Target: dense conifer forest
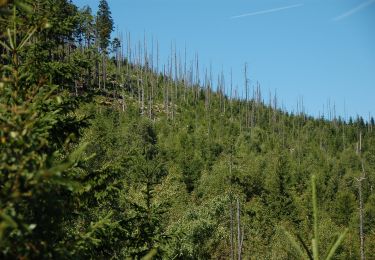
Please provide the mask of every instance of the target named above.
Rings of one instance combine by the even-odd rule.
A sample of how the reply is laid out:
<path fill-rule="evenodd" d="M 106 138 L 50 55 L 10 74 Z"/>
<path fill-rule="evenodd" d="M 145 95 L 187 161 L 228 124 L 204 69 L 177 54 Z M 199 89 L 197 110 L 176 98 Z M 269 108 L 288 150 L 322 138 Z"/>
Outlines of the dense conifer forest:
<path fill-rule="evenodd" d="M 211 72 L 199 76 L 199 60 L 187 61 L 172 51 L 168 64 L 160 64 L 158 48 L 148 48 L 144 42 L 132 45 L 128 34 L 110 38 L 115 26 L 108 3 L 100 0 L 97 14 L 88 7 L 79 8 L 68 0 L 0 0 L 0 259 L 352 259 L 375 259 L 375 119 L 358 117 L 347 120 L 334 116 L 314 118 L 305 114 L 302 106 L 294 114 L 281 109 L 276 96 L 262 94 L 259 86 L 249 86 L 245 65 L 243 95 L 221 75 L 214 79 Z"/>

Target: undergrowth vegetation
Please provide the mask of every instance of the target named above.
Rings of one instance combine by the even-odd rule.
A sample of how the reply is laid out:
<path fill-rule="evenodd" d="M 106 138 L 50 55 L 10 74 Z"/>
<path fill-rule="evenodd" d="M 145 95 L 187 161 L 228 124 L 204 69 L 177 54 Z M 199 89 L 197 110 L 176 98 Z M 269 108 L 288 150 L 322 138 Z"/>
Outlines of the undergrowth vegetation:
<path fill-rule="evenodd" d="M 122 37 L 109 38 L 114 26 L 106 0 L 100 1 L 98 15 L 93 15 L 89 7 L 79 9 L 68 0 L 6 1 L 0 1 L 0 78 L 0 259 L 192 259 L 356 259 L 375 255 L 375 143 L 374 120 L 331 118 L 313 118 L 301 112 L 293 114 L 279 108 L 276 96 L 266 104 L 258 86 L 251 88 L 248 84 L 245 66 L 245 97 L 238 97 L 233 86 L 227 86 L 221 74 L 216 84 L 208 74 L 202 82 L 198 75 L 198 59 L 188 64 L 171 55 L 170 63 L 162 69 L 147 47 L 142 50 L 132 50 L 130 41 L 124 42 Z"/>

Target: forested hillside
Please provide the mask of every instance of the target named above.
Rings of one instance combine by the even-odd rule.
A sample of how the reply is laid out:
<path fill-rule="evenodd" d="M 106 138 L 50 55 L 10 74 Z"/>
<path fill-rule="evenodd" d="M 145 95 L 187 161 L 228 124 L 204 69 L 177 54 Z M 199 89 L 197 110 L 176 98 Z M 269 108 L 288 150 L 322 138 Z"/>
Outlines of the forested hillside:
<path fill-rule="evenodd" d="M 147 49 L 146 43 L 132 45 L 128 35 L 111 38 L 114 23 L 107 2 L 101 0 L 96 15 L 87 7 L 80 9 L 68 0 L 0 0 L 0 188 L 0 259 L 351 259 L 375 259 L 375 119 L 364 120 L 361 116 L 346 121 L 336 116 L 316 118 L 306 115 L 301 107 L 296 114 L 280 109 L 276 96 L 263 97 L 259 86 L 249 86 L 245 65 L 243 95 L 220 75 L 216 81 L 209 71 L 201 77 L 198 58 L 189 63 L 174 51 L 168 64 L 159 64 L 159 54 L 156 48 Z"/>

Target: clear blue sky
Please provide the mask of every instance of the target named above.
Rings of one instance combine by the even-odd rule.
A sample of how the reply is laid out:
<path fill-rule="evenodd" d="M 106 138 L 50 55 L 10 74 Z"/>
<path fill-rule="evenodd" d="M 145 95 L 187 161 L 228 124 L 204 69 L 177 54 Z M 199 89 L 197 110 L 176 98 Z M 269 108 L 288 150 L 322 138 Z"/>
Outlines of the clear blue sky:
<path fill-rule="evenodd" d="M 367 119 L 370 113 L 375 116 L 375 0 L 220 0 L 108 0 L 116 26 L 122 32 L 130 32 L 133 40 L 143 40 L 143 33 L 158 40 L 162 57 L 166 60 L 169 53 L 171 42 L 176 42 L 177 47 L 183 53 L 186 44 L 189 56 L 193 58 L 195 52 L 199 53 L 200 62 L 208 67 L 211 62 L 214 73 L 223 70 L 229 78 L 230 69 L 233 69 L 234 82 L 243 88 L 243 64 L 248 63 L 250 83 L 259 82 L 266 101 L 270 92 L 276 92 L 279 99 L 289 111 L 297 109 L 297 101 L 302 98 L 308 114 L 316 116 L 327 110 L 327 104 L 335 105 L 338 114 L 345 117 L 360 115 Z M 99 0 L 72 0 L 77 6 L 90 5 L 95 13 Z"/>

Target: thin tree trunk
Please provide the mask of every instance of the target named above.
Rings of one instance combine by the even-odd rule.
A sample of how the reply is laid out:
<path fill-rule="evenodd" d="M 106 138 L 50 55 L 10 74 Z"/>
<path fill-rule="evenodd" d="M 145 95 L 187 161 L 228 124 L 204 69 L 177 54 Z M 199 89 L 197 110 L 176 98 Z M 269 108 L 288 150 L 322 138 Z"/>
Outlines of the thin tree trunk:
<path fill-rule="evenodd" d="M 238 255 L 238 260 L 241 260 L 242 258 L 241 252 L 242 250 L 242 243 L 241 226 L 240 209 L 240 203 L 238 198 L 237 201 L 237 237 Z"/>
<path fill-rule="evenodd" d="M 139 75 L 137 72 L 137 79 L 136 77 L 137 82 L 137 86 L 138 100 L 138 104 L 140 108 L 141 106 L 141 96 L 140 81 Z"/>
<path fill-rule="evenodd" d="M 141 112 L 143 116 L 144 112 L 144 107 L 145 109 L 144 104 L 145 104 L 144 99 L 145 98 L 144 95 L 144 86 L 145 82 L 141 82 Z M 141 79 L 142 77 L 142 71 L 141 73 Z"/>
<path fill-rule="evenodd" d="M 124 113 L 125 109 L 125 94 L 123 89 L 122 91 L 122 110 Z"/>
<path fill-rule="evenodd" d="M 102 71 L 103 83 L 103 87 L 105 91 L 106 89 L 106 66 L 105 51 L 103 51 L 102 56 Z"/>
<path fill-rule="evenodd" d="M 234 260 L 234 216 L 233 207 L 232 198 L 230 198 L 230 259 L 233 260 Z"/>
<path fill-rule="evenodd" d="M 96 58 L 95 67 L 95 81 L 97 82 L 95 82 L 97 86 L 100 90 L 101 87 L 100 80 L 100 69 L 99 60 L 100 59 Z"/>
<path fill-rule="evenodd" d="M 363 213 L 363 207 L 362 188 L 362 182 L 365 178 L 362 176 L 361 178 L 356 181 L 358 181 L 359 197 L 359 205 L 360 229 L 360 244 L 361 260 L 365 260 L 365 252 L 364 237 L 363 224 L 364 220 Z M 363 168 L 363 164 L 362 162 L 362 166 Z M 363 176 L 363 173 L 362 174 Z"/>
<path fill-rule="evenodd" d="M 364 165 L 363 159 L 361 158 L 361 168 L 362 166 L 361 177 L 358 179 L 356 179 L 358 183 L 359 201 L 359 216 L 360 242 L 360 246 L 361 260 L 365 260 L 365 252 L 364 237 L 363 222 L 364 224 L 363 207 L 362 187 L 362 181 L 365 180 L 365 176 Z M 357 143 L 357 154 L 361 157 L 362 145 L 362 134 L 360 131 L 359 138 L 359 143 Z"/>
<path fill-rule="evenodd" d="M 75 95 L 78 96 L 78 91 L 77 84 L 77 80 L 74 81 L 75 85 Z"/>
<path fill-rule="evenodd" d="M 244 68 L 245 90 L 245 122 L 245 127 L 248 128 L 250 124 L 249 121 L 249 108 L 248 91 L 248 84 L 247 69 L 247 65 L 245 62 Z"/>

